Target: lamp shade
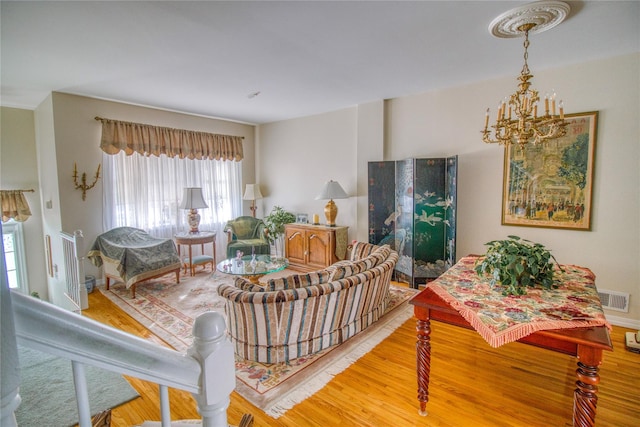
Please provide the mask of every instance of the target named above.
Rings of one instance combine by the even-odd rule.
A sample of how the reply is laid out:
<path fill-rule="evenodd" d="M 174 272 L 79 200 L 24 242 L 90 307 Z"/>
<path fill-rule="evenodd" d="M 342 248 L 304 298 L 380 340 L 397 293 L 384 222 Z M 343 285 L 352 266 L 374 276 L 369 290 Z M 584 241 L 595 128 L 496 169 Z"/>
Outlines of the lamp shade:
<path fill-rule="evenodd" d="M 320 194 L 316 198 L 316 200 L 329 200 L 324 210 L 327 221 L 327 225 L 332 227 L 336 225 L 335 220 L 337 216 L 338 209 L 333 199 L 344 199 L 349 197 L 337 181 L 329 180 L 324 186 Z"/>
<path fill-rule="evenodd" d="M 208 206 L 204 200 L 202 192 L 202 188 L 197 187 L 184 188 L 183 198 L 179 208 L 184 209 L 192 209 L 207 208 Z"/>
<path fill-rule="evenodd" d="M 260 188 L 258 184 L 247 184 L 243 198 L 243 200 L 255 200 L 263 198 Z"/>
<path fill-rule="evenodd" d="M 320 194 L 316 197 L 316 201 L 317 200 L 344 199 L 349 197 L 344 190 L 337 181 L 329 180 L 324 186 Z"/>

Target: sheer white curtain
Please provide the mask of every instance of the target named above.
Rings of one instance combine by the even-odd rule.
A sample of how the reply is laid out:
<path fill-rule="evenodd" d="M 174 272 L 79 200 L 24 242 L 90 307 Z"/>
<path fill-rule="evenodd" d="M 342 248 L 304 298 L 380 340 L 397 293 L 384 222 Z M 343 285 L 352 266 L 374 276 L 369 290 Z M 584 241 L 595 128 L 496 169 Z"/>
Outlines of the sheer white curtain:
<path fill-rule="evenodd" d="M 223 254 L 226 249 L 226 238 L 221 231 L 227 221 L 242 214 L 241 162 L 233 161 L 168 158 L 166 155 L 154 156 L 147 156 L 136 153 L 128 155 L 121 151 L 114 155 L 103 153 L 104 200 L 103 223 L 105 231 L 120 226 L 128 226 L 142 229 L 157 237 L 171 238 L 178 232 L 184 232 L 190 230 L 186 220 L 187 211 L 179 209 L 184 187 L 202 187 L 205 200 L 209 207 L 197 210 L 201 216 L 200 231 L 217 231 L 216 246 L 217 254 Z"/>

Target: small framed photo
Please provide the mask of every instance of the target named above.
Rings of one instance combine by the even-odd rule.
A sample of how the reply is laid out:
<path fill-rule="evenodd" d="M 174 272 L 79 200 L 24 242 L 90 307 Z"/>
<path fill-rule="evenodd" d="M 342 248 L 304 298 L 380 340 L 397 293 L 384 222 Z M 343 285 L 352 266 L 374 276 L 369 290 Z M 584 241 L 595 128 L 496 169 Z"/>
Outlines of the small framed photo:
<path fill-rule="evenodd" d="M 296 222 L 299 223 L 304 223 L 304 224 L 308 223 L 308 214 L 304 213 L 298 213 L 296 216 Z"/>

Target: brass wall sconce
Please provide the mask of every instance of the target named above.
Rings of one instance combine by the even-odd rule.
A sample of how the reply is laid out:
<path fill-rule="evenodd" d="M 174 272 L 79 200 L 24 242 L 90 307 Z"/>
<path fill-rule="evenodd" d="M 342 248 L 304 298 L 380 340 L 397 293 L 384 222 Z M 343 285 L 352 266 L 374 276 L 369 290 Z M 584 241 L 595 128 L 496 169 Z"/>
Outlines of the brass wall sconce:
<path fill-rule="evenodd" d="M 100 176 L 100 172 L 101 164 L 99 164 L 92 184 L 87 184 L 87 177 L 86 173 L 82 173 L 80 183 L 78 183 L 78 177 L 77 166 L 74 161 L 74 169 L 73 176 L 75 187 L 75 189 L 82 189 L 82 200 L 85 201 L 86 197 L 86 191 L 94 187 L 98 180 Z"/>

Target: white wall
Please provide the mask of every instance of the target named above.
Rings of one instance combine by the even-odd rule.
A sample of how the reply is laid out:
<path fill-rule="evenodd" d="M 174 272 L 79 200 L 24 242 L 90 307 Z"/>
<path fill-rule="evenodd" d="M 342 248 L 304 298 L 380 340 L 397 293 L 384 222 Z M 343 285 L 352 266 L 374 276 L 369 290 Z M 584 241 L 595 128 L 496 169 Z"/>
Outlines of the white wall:
<path fill-rule="evenodd" d="M 582 265 L 591 268 L 596 275 L 598 288 L 631 293 L 629 314 L 611 311 L 606 314 L 618 323 L 640 328 L 640 160 L 640 55 L 634 54 L 552 70 L 533 70 L 533 87 L 543 93 L 554 88 L 565 102 L 566 113 L 599 110 L 591 231 L 576 231 L 529 227 L 501 226 L 503 148 L 485 144 L 481 140 L 485 109 L 489 106 L 494 109 L 500 99 L 517 89 L 517 72 L 511 77 L 389 100 L 384 103 L 384 123 L 378 123 L 385 131 L 384 157 L 366 160 L 382 160 L 459 155 L 457 257 L 485 251 L 484 243 L 514 234 L 546 245 L 561 263 Z M 363 197 L 363 188 L 355 184 L 362 181 L 365 172 L 359 165 L 367 150 L 349 148 L 361 146 L 361 134 L 376 127 L 373 122 L 362 130 L 355 108 L 259 126 L 258 163 L 260 179 L 269 184 L 269 205 L 279 204 L 290 210 L 312 213 L 321 211 L 322 203 L 312 200 L 324 179 L 337 179 L 352 196 Z M 355 215 L 350 202 L 337 201 L 340 210 L 337 222 L 357 230 L 364 228 L 362 216 Z M 376 155 L 382 155 L 373 146 Z"/>
<path fill-rule="evenodd" d="M 245 159 L 243 163 L 243 183 L 255 182 L 254 143 L 255 129 L 252 125 L 184 114 L 54 92 L 33 111 L 2 108 L 2 188 L 9 184 L 13 188 L 35 188 L 37 193 L 26 193 L 34 217 L 25 223 L 25 242 L 31 290 L 38 291 L 42 298 L 64 306 L 64 267 L 59 232 L 63 230 L 69 232 L 80 229 L 84 232 L 86 247 L 92 244 L 96 236 L 102 232 L 102 179 L 86 195 L 86 200 L 82 201 L 82 193 L 74 188 L 72 176 L 74 161 L 80 174 L 84 172 L 91 178 L 102 160 L 102 153 L 99 148 L 101 124 L 93 118 L 99 116 L 115 119 L 171 127 L 242 136 Z M 47 277 L 43 242 L 45 234 L 51 236 L 53 264 L 57 267 L 57 275 Z M 217 238 L 219 253 L 226 247 L 226 240 L 222 235 Z M 100 273 L 91 264 L 85 263 L 87 275 Z M 245 202 L 245 214 L 249 214 L 249 202 Z M 46 201 L 51 201 L 51 208 L 44 208 Z"/>
<path fill-rule="evenodd" d="M 337 225 L 348 226 L 350 238 L 355 235 L 355 223 L 357 180 L 355 161 L 356 156 L 357 116 L 356 107 L 320 115 L 294 120 L 278 122 L 260 126 L 256 154 L 259 172 L 258 180 L 265 198 L 258 203 L 257 217 L 265 217 L 276 204 L 293 213 L 308 213 L 310 220 L 313 214 L 319 214 L 321 223 L 325 223 L 324 212 L 325 200 L 314 200 L 328 180 L 333 180 L 339 182 L 350 198 L 335 201 L 338 208 Z"/>
<path fill-rule="evenodd" d="M 43 209 L 43 233 L 56 236 L 59 230 L 83 229 L 89 243 L 100 231 L 96 219 L 101 217 L 101 185 L 90 191 L 84 203 L 70 178 L 74 160 L 81 171 L 93 172 L 102 157 L 98 148 L 100 125 L 93 118 L 97 116 L 168 126 L 242 135 L 248 164 L 255 160 L 255 172 L 243 166 L 243 183 L 259 182 L 266 199 L 258 201 L 258 216 L 265 216 L 275 204 L 292 211 L 322 215 L 326 201 L 314 200 L 325 182 L 331 178 L 340 182 L 351 198 L 338 201 L 338 224 L 349 226 L 349 238 L 366 239 L 366 215 L 362 215 L 361 202 L 366 195 L 364 162 L 372 160 L 394 160 L 412 157 L 437 157 L 459 154 L 458 258 L 468 253 L 484 252 L 484 242 L 513 233 L 547 245 L 560 262 L 587 266 L 596 273 L 598 288 L 632 293 L 630 313 L 607 312 L 633 327 L 640 327 L 640 122 L 640 54 L 634 54 L 552 70 L 533 70 L 533 87 L 543 92 L 555 88 L 564 100 L 567 112 L 600 111 L 593 200 L 592 232 L 500 226 L 503 149 L 481 143 L 480 131 L 484 123 L 484 109 L 516 90 L 517 70 L 512 77 L 406 97 L 369 103 L 319 115 L 263 125 L 258 127 L 106 101 L 55 93 L 35 110 L 35 123 L 39 170 L 40 201 L 52 200 L 53 209 Z M 29 248 L 44 263 L 41 235 L 37 247 Z M 54 262 L 62 264 L 57 258 L 58 249 L 54 247 Z"/>
<path fill-rule="evenodd" d="M 244 137 L 243 148 L 248 158 L 249 167 L 243 167 L 243 183 L 251 183 L 254 179 L 253 154 L 254 126 L 250 125 L 196 116 L 61 93 L 52 93 L 55 136 L 55 155 L 58 168 L 57 180 L 59 187 L 61 222 L 61 229 L 65 231 L 82 230 L 84 234 L 86 245 L 91 245 L 97 236 L 105 231 L 102 227 L 102 178 L 95 187 L 86 193 L 86 200 L 82 201 L 82 192 L 75 189 L 71 176 L 74 163 L 77 162 L 78 173 L 86 172 L 88 177 L 92 177 L 102 160 L 102 152 L 99 147 L 101 135 L 101 123 L 95 120 L 95 116 L 160 126 L 234 135 Z M 220 254 L 226 246 L 225 236 L 218 236 L 217 241 Z M 87 263 L 86 267 L 89 273 L 96 273 L 95 268 Z M 41 118 L 36 114 L 36 120 Z"/>
<path fill-rule="evenodd" d="M 47 288 L 46 271 L 44 265 L 44 249 L 41 216 L 41 203 L 42 195 L 39 188 L 33 111 L 2 107 L 0 111 L 1 124 L 0 151 L 0 186 L 2 190 L 17 189 L 35 189 L 34 193 L 24 193 L 33 216 L 23 223 L 23 229 L 25 248 L 29 248 L 26 259 L 27 277 L 29 292 L 38 292 L 41 298 L 46 299 L 48 294 Z"/>

